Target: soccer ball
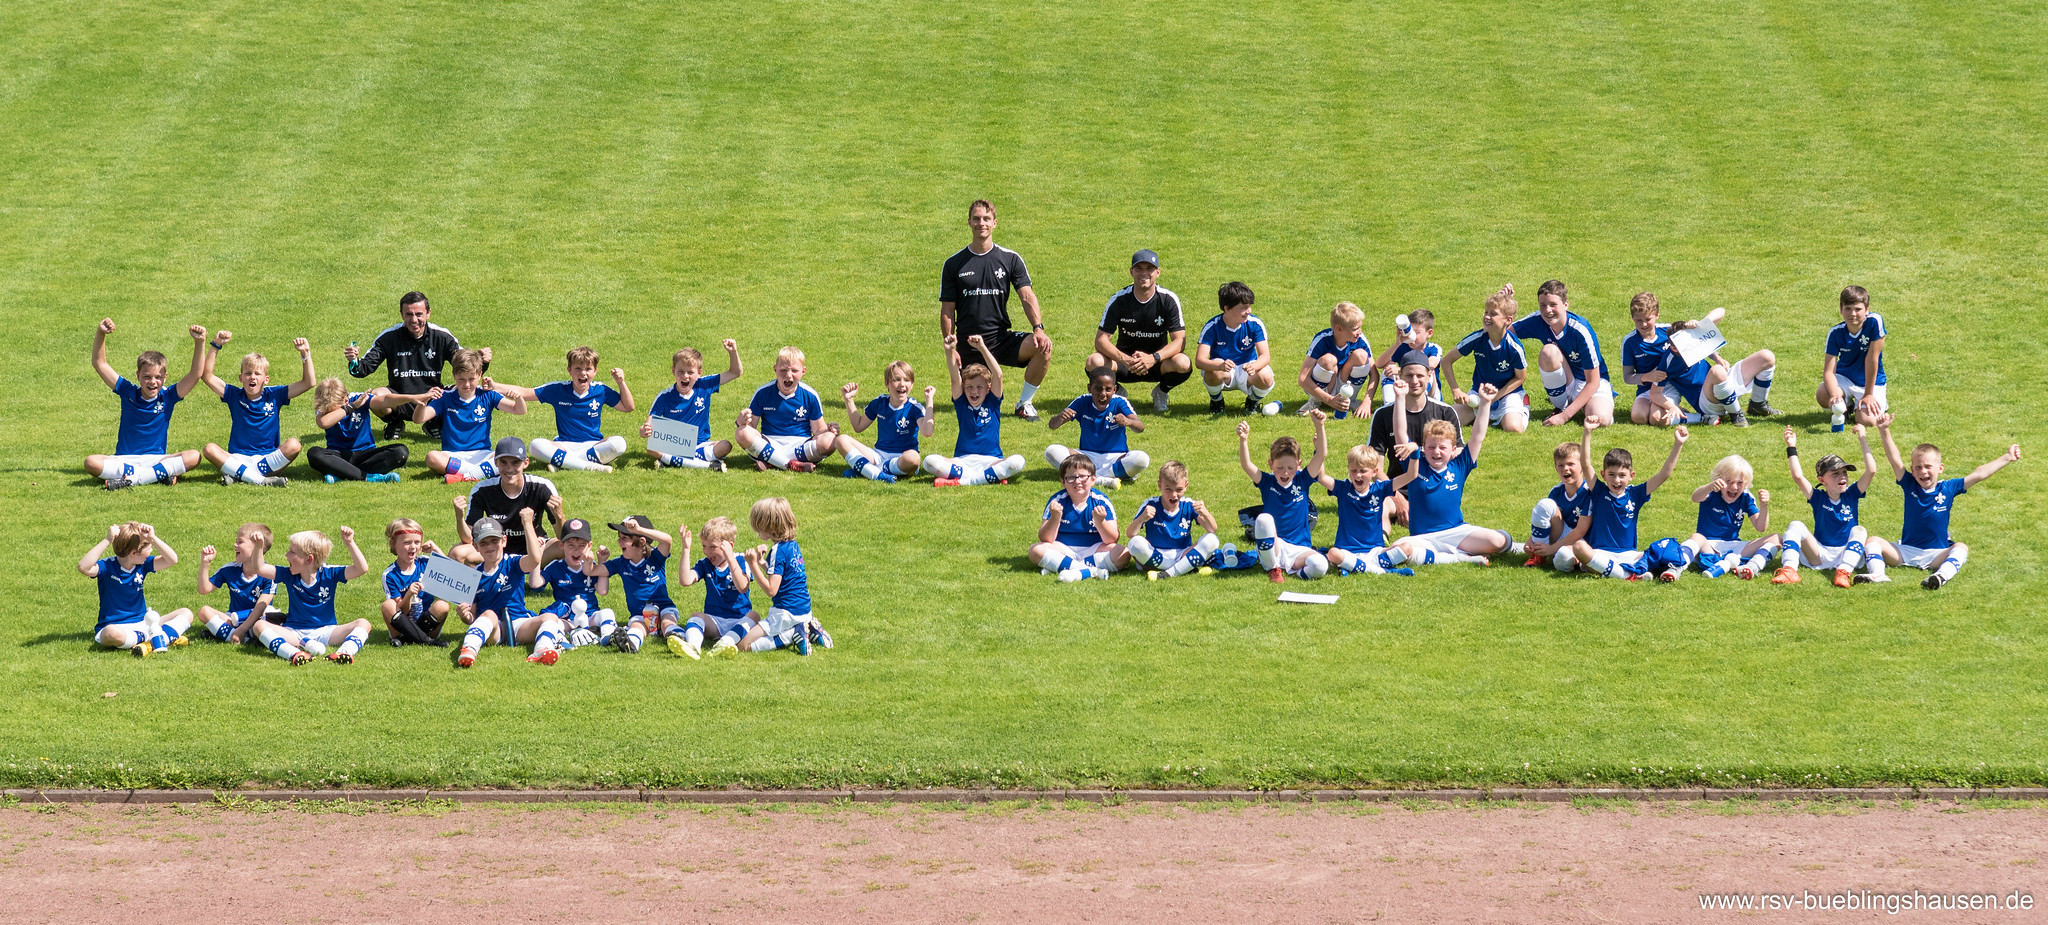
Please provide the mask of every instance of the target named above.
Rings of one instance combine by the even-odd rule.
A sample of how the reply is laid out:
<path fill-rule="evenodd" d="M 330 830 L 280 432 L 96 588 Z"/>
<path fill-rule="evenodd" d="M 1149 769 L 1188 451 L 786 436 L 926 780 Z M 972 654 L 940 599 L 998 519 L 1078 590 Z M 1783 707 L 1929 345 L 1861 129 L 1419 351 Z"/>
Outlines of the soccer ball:
<path fill-rule="evenodd" d="M 1270 401 L 1260 406 L 1260 412 L 1266 416 L 1273 416 L 1278 414 L 1282 407 L 1280 401 Z"/>

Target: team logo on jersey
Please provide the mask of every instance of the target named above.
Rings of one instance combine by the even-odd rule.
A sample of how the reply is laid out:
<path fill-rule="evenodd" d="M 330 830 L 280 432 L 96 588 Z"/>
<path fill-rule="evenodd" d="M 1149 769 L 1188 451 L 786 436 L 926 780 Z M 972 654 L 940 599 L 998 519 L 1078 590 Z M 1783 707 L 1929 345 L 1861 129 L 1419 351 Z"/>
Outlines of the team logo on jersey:
<path fill-rule="evenodd" d="M 1239 343 L 1241 348 L 1250 348 L 1253 342 L 1252 337 L 1248 334 L 1239 337 Z"/>
<path fill-rule="evenodd" d="M 1939 513 L 1947 512 L 1949 508 L 1950 498 L 1944 493 L 1939 493 L 1934 496 L 1932 507 L 1933 511 Z"/>
<path fill-rule="evenodd" d="M 434 350 L 432 348 L 428 348 L 421 352 L 423 357 L 426 361 L 430 362 L 434 360 L 436 355 Z"/>
<path fill-rule="evenodd" d="M 808 409 L 803 407 L 799 407 L 795 409 L 794 414 L 795 418 L 800 421 L 806 418 Z"/>
<path fill-rule="evenodd" d="M 1457 488 L 1457 472 L 1448 470 L 1444 474 L 1443 483 L 1446 488 Z"/>
<path fill-rule="evenodd" d="M 1576 349 L 1567 354 L 1568 358 L 1575 364 L 1581 361 L 1581 355 Z"/>
<path fill-rule="evenodd" d="M 1003 268 L 999 267 L 994 270 L 992 275 L 999 283 L 1006 279 L 1006 272 Z"/>
<path fill-rule="evenodd" d="M 1507 372 L 1511 370 L 1512 366 L 1510 362 L 1504 359 L 1497 362 L 1497 371 L 1502 372 Z"/>
<path fill-rule="evenodd" d="M 265 401 L 258 406 L 257 410 L 264 415 L 268 415 L 275 412 L 275 406 L 273 402 Z"/>
<path fill-rule="evenodd" d="M 898 433 L 905 433 L 911 430 L 914 426 L 913 422 L 906 416 L 897 418 L 896 425 L 896 429 Z"/>
<path fill-rule="evenodd" d="M 1626 517 L 1633 518 L 1637 512 L 1636 504 L 1631 500 L 1624 500 L 1621 505 L 1622 511 Z"/>
<path fill-rule="evenodd" d="M 301 583 L 302 592 L 308 599 L 308 603 L 314 606 L 319 606 L 327 604 L 332 596 L 332 589 L 324 584 L 319 584 L 309 588 Z"/>

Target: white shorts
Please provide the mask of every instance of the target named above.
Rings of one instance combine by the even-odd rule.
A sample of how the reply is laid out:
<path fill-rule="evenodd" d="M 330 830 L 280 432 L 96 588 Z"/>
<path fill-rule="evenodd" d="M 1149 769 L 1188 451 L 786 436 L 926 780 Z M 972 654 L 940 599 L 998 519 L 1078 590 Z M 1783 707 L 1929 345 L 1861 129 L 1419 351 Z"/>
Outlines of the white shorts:
<path fill-rule="evenodd" d="M 1585 388 L 1589 380 L 1580 379 L 1568 372 L 1563 403 L 1558 406 L 1560 410 L 1574 401 Z M 1610 384 L 1606 390 L 1611 399 L 1614 394 Z M 1674 390 L 1674 401 L 1678 398 Z"/>
<path fill-rule="evenodd" d="M 1488 408 L 1490 425 L 1499 425 L 1507 413 L 1520 413 L 1526 417 L 1529 415 L 1530 399 L 1525 389 L 1518 387 L 1514 391 L 1498 397 Z"/>
<path fill-rule="evenodd" d="M 1275 539 L 1273 549 L 1276 560 L 1287 574 L 1300 574 L 1300 569 L 1294 564 L 1299 561 L 1307 561 L 1300 558 L 1304 553 L 1320 558 L 1323 554 L 1311 546 L 1296 545 L 1282 540 Z"/>
<path fill-rule="evenodd" d="M 485 471 L 487 477 L 497 474 L 493 452 L 489 449 L 468 451 L 448 451 L 447 455 L 451 461 L 457 461 L 480 467 Z"/>
<path fill-rule="evenodd" d="M 1734 554 L 1740 554 L 1747 545 L 1747 541 L 1737 540 L 1721 540 L 1706 538 L 1703 552 L 1719 556 L 1724 556 Z"/>
<path fill-rule="evenodd" d="M 1098 477 L 1113 477 L 1109 475 L 1113 465 L 1128 456 L 1128 452 L 1105 453 L 1083 450 L 1075 450 L 1075 452 L 1089 459 L 1095 466 Z"/>
<path fill-rule="evenodd" d="M 1635 550 L 1614 552 L 1595 550 L 1595 555 L 1603 555 L 1607 557 L 1614 568 L 1627 572 L 1640 563 L 1647 554 L 1643 551 Z"/>
<path fill-rule="evenodd" d="M 566 454 L 566 458 L 585 458 L 589 451 L 605 441 L 559 441 L 552 441 L 557 450 Z M 538 461 L 545 463 L 551 461 L 543 459 Z"/>
<path fill-rule="evenodd" d="M 781 608 L 771 607 L 760 624 L 769 635 L 780 635 L 802 624 L 817 622 L 812 613 L 794 614 Z"/>
<path fill-rule="evenodd" d="M 952 457 L 952 461 L 961 468 L 963 473 L 970 473 L 977 468 L 989 469 L 1004 461 L 1002 457 L 986 455 L 965 455 Z"/>
<path fill-rule="evenodd" d="M 1842 546 L 1821 546 L 1820 564 L 1817 564 L 1805 555 L 1805 550 L 1802 543 L 1801 558 L 1806 561 L 1807 567 L 1819 569 L 1826 568 L 1832 569 L 1835 563 L 1839 561 L 1846 547 Z"/>
<path fill-rule="evenodd" d="M 1895 544 L 1903 566 L 1923 570 L 1935 570 L 1945 559 L 1949 548 L 1926 549 L 1899 544 Z"/>
<path fill-rule="evenodd" d="M 1505 531 L 1468 524 L 1462 524 L 1455 527 L 1424 534 L 1412 534 L 1409 538 L 1426 544 L 1439 553 L 1462 553 L 1460 546 L 1466 538 L 1478 533 L 1500 534 Z"/>
<path fill-rule="evenodd" d="M 1851 406 L 1852 414 L 1855 406 L 1865 397 L 1866 391 L 1863 387 L 1852 385 L 1847 377 L 1838 372 L 1834 380 L 1837 387 L 1845 396 L 1846 403 Z M 1881 411 L 1888 411 L 1885 385 L 1877 385 L 1870 393 L 1876 400 Z"/>
<path fill-rule="evenodd" d="M 1064 547 L 1070 556 L 1078 560 L 1091 556 L 1103 550 L 1104 545 L 1100 543 L 1078 546 L 1064 543 L 1058 544 Z"/>
<path fill-rule="evenodd" d="M 174 454 L 118 455 L 106 455 L 102 471 L 118 478 L 122 473 L 116 467 L 125 467 L 128 475 L 151 471 L 163 459 Z"/>
<path fill-rule="evenodd" d="M 152 608 L 146 610 L 145 618 L 109 624 L 101 628 L 95 635 L 95 640 L 103 645 L 114 647 L 117 643 L 108 641 L 106 634 L 111 631 L 119 633 L 134 632 L 140 635 L 145 633 L 148 624 L 160 621 L 161 617 L 160 613 Z M 132 641 L 125 645 L 134 645 Z"/>
<path fill-rule="evenodd" d="M 796 459 L 800 461 L 811 461 L 808 454 L 805 450 L 805 445 L 815 438 L 809 436 L 801 436 L 795 435 L 783 436 L 767 435 L 763 434 L 763 438 L 775 449 L 789 449 L 794 450 Z"/>

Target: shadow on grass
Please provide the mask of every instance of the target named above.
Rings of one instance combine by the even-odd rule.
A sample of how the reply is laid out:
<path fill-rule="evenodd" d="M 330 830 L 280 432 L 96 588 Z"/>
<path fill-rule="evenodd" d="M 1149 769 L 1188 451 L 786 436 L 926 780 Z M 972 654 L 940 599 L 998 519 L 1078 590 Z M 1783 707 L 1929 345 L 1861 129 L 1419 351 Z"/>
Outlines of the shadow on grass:
<path fill-rule="evenodd" d="M 38 647 L 64 643 L 73 643 L 90 647 L 95 646 L 93 633 L 89 631 L 82 632 L 52 633 L 25 640 L 20 643 L 21 647 Z"/>

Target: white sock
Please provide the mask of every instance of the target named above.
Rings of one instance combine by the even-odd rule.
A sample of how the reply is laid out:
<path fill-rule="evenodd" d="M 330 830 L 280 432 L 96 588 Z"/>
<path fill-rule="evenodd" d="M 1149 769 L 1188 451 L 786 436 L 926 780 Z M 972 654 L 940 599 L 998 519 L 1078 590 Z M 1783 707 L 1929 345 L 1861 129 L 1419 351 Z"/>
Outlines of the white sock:
<path fill-rule="evenodd" d="M 1732 409 L 1735 405 L 1737 398 L 1737 394 L 1734 383 L 1727 379 L 1723 379 L 1713 384 L 1711 391 L 1712 402 L 1722 409 Z"/>
<path fill-rule="evenodd" d="M 1776 366 L 1769 366 L 1760 371 L 1751 383 L 1750 400 L 1759 404 L 1767 404 L 1768 394 L 1771 387 Z"/>
<path fill-rule="evenodd" d="M 624 437 L 615 435 L 607 438 L 599 443 L 588 451 L 593 457 L 595 462 L 602 464 L 607 464 L 626 452 L 628 445 Z"/>
<path fill-rule="evenodd" d="M 1250 395 L 1255 399 L 1262 400 L 1273 390 L 1273 387 L 1267 387 L 1263 388 L 1247 383 L 1246 393 Z"/>
<path fill-rule="evenodd" d="M 911 476 L 914 470 L 906 470 L 902 464 L 900 457 L 892 457 L 882 463 L 882 469 L 889 474 L 901 478 Z"/>
<path fill-rule="evenodd" d="M 259 638 L 263 645 L 280 658 L 289 661 L 298 655 L 301 650 L 289 641 L 285 632 L 275 627 L 267 626 L 259 629 Z"/>
<path fill-rule="evenodd" d="M 1561 369 L 1553 371 L 1540 371 L 1541 382 L 1546 392 L 1552 401 L 1554 406 L 1561 409 L 1567 405 L 1568 401 L 1565 397 L 1568 386 L 1571 380 L 1570 373 Z"/>
<path fill-rule="evenodd" d="M 1210 384 L 1205 381 L 1204 385 L 1212 399 L 1219 399 L 1226 388 L 1226 384 Z"/>
<path fill-rule="evenodd" d="M 803 444 L 785 446 L 769 443 L 766 461 L 775 468 L 787 469 L 791 463 L 797 461 Z"/>
<path fill-rule="evenodd" d="M 1135 564 L 1142 569 L 1161 569 L 1165 567 L 1165 555 L 1153 547 L 1143 535 L 1134 535 L 1125 543 Z"/>
<path fill-rule="evenodd" d="M 367 640 L 370 631 L 366 628 L 351 631 L 337 649 L 338 654 L 352 656 L 358 652 Z"/>
<path fill-rule="evenodd" d="M 1968 553 L 1967 548 L 1959 548 L 1953 550 L 1941 565 L 1936 569 L 1935 573 L 1941 580 L 1945 582 L 1953 578 L 1968 561 Z"/>
<path fill-rule="evenodd" d="M 1333 547 L 1328 555 L 1335 560 L 1335 564 L 1341 573 L 1347 573 L 1353 570 L 1364 570 L 1369 557 L 1362 557 L 1347 550 Z"/>
<path fill-rule="evenodd" d="M 1254 536 L 1258 549 L 1258 557 L 1261 569 L 1270 570 L 1279 566 L 1275 550 L 1277 532 L 1274 519 L 1270 514 L 1260 513 L 1254 521 Z"/>
<path fill-rule="evenodd" d="M 1110 467 L 1115 478 L 1126 480 L 1134 478 L 1148 468 L 1150 464 L 1150 456 L 1142 451 L 1131 450 L 1127 452 Z"/>
<path fill-rule="evenodd" d="M 480 481 L 490 477 L 495 474 L 495 467 L 472 462 L 465 460 L 452 460 L 456 474 L 473 481 Z"/>
<path fill-rule="evenodd" d="M 1853 571 L 1865 557 L 1865 542 L 1868 532 L 1862 527 L 1858 525 L 1851 528 L 1848 540 L 1833 566 L 1838 571 L 1846 570 Z"/>
<path fill-rule="evenodd" d="M 710 460 L 694 455 L 669 455 L 664 457 L 662 461 L 664 466 L 708 469 L 711 464 Z"/>
<path fill-rule="evenodd" d="M 1018 402 L 1019 406 L 1031 404 L 1040 386 L 1027 382 L 1021 388 Z"/>
<path fill-rule="evenodd" d="M 1299 573 L 1301 577 L 1312 580 L 1319 579 L 1327 574 L 1329 563 L 1326 557 L 1311 552 L 1302 564 Z"/>
<path fill-rule="evenodd" d="M 220 463 L 223 472 L 244 483 L 261 485 L 266 476 L 260 471 L 258 457 L 240 454 L 230 454 Z"/>
<path fill-rule="evenodd" d="M 1054 444 L 1047 447 L 1043 456 L 1056 471 L 1073 451 L 1064 445 Z"/>
<path fill-rule="evenodd" d="M 1874 577 L 1884 577 L 1886 573 L 1886 564 L 1880 552 L 1873 549 L 1867 551 L 1864 564 L 1866 573 Z"/>

